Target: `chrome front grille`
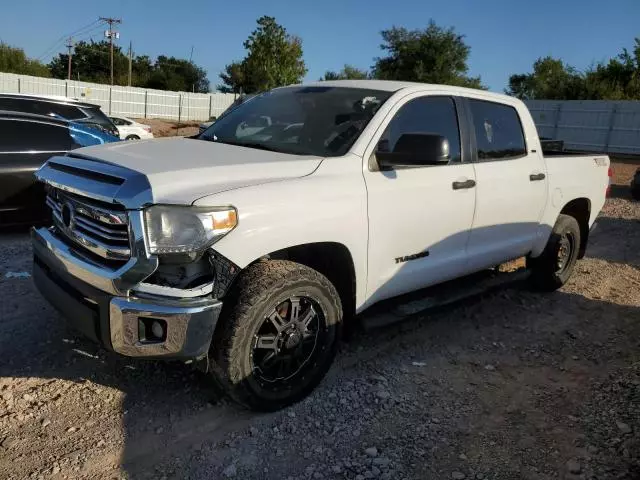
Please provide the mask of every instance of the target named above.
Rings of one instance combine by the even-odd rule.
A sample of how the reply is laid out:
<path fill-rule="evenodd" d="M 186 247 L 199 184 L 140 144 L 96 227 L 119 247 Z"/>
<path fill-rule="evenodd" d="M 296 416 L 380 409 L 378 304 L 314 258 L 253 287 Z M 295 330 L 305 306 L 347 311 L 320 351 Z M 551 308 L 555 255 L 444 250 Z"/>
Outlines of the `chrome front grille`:
<path fill-rule="evenodd" d="M 46 203 L 52 210 L 54 224 L 58 230 L 72 241 L 92 253 L 107 260 L 126 261 L 131 257 L 128 214 L 123 210 L 116 210 L 88 198 L 66 192 L 52 187 L 48 188 Z"/>

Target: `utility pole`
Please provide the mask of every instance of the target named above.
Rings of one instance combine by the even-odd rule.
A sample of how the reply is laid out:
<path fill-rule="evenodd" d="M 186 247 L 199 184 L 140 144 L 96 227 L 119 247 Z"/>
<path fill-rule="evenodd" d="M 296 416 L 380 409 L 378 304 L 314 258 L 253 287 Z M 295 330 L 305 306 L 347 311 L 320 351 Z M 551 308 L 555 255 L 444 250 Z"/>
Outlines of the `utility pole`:
<path fill-rule="evenodd" d="M 191 50 L 189 62 L 192 64 L 193 64 L 192 59 L 194 48 L 193 44 L 191 47 Z M 192 90 L 194 94 L 195 92 L 195 84 L 192 84 Z"/>
<path fill-rule="evenodd" d="M 113 30 L 113 25 L 122 23 L 121 19 L 118 19 L 110 17 L 100 17 L 100 20 L 103 21 L 109 25 L 109 30 L 105 32 L 105 36 L 109 38 L 110 42 L 110 63 L 111 81 L 111 85 L 115 84 L 114 83 L 113 52 L 113 42 L 114 36 L 119 39 L 119 33 Z"/>
<path fill-rule="evenodd" d="M 132 74 L 132 43 L 130 40 L 129 51 L 129 63 L 128 82 L 128 86 L 131 86 Z"/>
<path fill-rule="evenodd" d="M 71 80 L 72 58 L 72 49 L 74 45 L 73 44 L 72 37 L 69 37 L 67 45 L 66 45 L 68 49 L 68 80 Z"/>

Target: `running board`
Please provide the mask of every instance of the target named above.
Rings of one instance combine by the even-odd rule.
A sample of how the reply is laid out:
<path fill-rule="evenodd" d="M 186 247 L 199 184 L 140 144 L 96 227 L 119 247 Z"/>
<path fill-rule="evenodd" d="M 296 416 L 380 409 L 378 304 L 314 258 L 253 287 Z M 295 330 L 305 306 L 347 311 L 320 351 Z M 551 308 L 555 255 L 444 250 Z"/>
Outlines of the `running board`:
<path fill-rule="evenodd" d="M 365 331 L 372 330 L 405 320 L 430 310 L 448 305 L 483 294 L 493 290 L 508 286 L 515 286 L 525 281 L 529 277 L 529 273 L 526 269 L 522 268 L 515 271 L 503 273 L 495 270 L 483 271 L 438 285 L 380 302 L 363 313 L 360 317 L 360 322 Z"/>

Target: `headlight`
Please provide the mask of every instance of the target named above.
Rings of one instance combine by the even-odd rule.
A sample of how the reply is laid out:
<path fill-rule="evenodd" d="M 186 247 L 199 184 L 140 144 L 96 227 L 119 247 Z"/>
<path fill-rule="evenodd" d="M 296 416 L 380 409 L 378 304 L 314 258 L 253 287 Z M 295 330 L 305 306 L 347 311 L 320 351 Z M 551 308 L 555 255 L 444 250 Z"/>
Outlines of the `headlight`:
<path fill-rule="evenodd" d="M 145 210 L 145 227 L 150 253 L 159 254 L 186 253 L 197 252 L 205 249 L 232 230 L 237 224 L 237 211 L 231 207 L 190 207 L 155 205 Z"/>

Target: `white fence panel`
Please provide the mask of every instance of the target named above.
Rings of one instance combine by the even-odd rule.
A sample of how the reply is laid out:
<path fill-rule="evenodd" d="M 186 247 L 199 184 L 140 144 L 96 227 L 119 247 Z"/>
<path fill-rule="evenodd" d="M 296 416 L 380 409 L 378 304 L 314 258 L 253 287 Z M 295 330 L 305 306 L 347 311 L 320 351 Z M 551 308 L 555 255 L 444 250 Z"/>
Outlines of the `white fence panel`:
<path fill-rule="evenodd" d="M 533 100 L 525 102 L 532 114 L 540 136 L 552 139 L 563 140 L 567 149 L 573 150 L 610 153 L 635 154 L 640 154 L 640 101 L 569 101 Z"/>
<path fill-rule="evenodd" d="M 4 73 L 0 73 L 0 93 L 17 93 L 51 95 L 56 95 L 74 98 L 99 105 L 106 114 L 127 116 L 137 118 L 157 118 L 177 120 L 207 120 L 212 116 L 219 116 L 234 100 L 234 94 L 207 94 L 154 90 L 135 87 L 114 86 L 70 80 L 63 80 Z"/>

